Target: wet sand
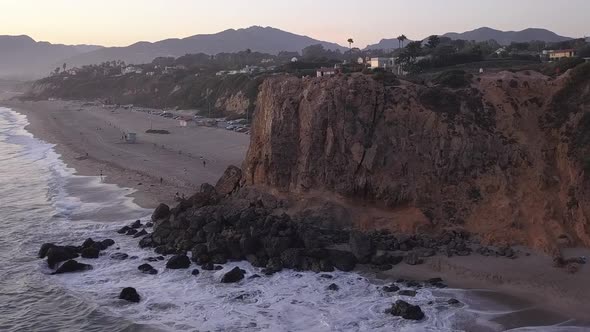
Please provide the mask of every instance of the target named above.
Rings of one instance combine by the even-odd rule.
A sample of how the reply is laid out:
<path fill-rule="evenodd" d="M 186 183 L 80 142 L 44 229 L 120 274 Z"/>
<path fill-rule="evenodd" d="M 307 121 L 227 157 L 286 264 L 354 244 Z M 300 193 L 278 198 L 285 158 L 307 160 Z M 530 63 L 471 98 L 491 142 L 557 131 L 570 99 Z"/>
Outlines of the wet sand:
<path fill-rule="evenodd" d="M 145 113 L 122 109 L 113 109 L 87 105 L 82 102 L 66 101 L 48 101 L 32 102 L 2 101 L 0 106 L 8 107 L 27 116 L 30 123 L 27 129 L 39 138 L 56 145 L 56 149 L 67 165 L 75 169 L 77 174 L 98 176 L 103 175 L 103 181 L 135 189 L 132 196 L 137 204 L 146 208 L 154 208 L 160 202 L 173 203 L 175 193 L 188 196 L 194 193 L 202 183 L 206 182 L 214 184 L 230 164 L 241 166 L 249 141 L 249 135 L 216 128 L 203 127 L 189 128 L 179 126 L 179 121 Z M 126 143 L 121 139 L 124 132 L 137 132 L 137 142 L 133 144 Z M 148 134 L 144 132 L 150 128 L 168 130 L 171 134 Z"/>
<path fill-rule="evenodd" d="M 590 331 L 590 266 L 584 264 L 576 274 L 567 273 L 565 269 L 553 267 L 551 257 L 519 247 L 520 258 L 510 259 L 503 257 L 486 257 L 478 254 L 462 257 L 449 257 L 438 256 L 427 258 L 424 264 L 413 266 L 403 263 L 396 266 L 391 270 L 376 274 L 376 277 L 388 280 L 395 280 L 399 278 L 414 280 L 425 280 L 431 278 L 440 277 L 451 287 L 464 290 L 466 295 L 460 300 L 470 304 L 471 310 L 495 310 L 499 313 L 491 319 L 508 329 L 526 326 L 549 326 L 566 322 L 569 325 L 584 326 Z M 563 257 L 590 256 L 590 249 L 563 249 Z"/>

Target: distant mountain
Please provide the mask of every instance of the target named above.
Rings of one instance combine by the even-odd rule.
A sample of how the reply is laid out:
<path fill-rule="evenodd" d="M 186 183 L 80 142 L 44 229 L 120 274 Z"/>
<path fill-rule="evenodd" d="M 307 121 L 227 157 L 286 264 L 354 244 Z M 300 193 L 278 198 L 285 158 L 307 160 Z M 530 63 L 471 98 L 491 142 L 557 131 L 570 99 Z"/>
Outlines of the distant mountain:
<path fill-rule="evenodd" d="M 503 45 L 508 45 L 513 42 L 527 42 L 535 40 L 549 42 L 559 42 L 572 39 L 572 38 L 561 36 L 549 30 L 536 28 L 531 28 L 520 31 L 501 31 L 486 27 L 485 27 L 461 33 L 445 33 L 443 36 L 453 39 L 474 40 L 478 42 L 486 41 L 492 39 Z"/>
<path fill-rule="evenodd" d="M 366 50 L 375 50 L 380 49 L 388 51 L 391 50 L 398 49 L 400 45 L 398 40 L 396 39 L 398 38 L 393 38 L 389 39 L 381 39 L 379 43 L 373 44 L 368 45 L 365 49 Z M 407 40 L 404 43 L 404 45 L 407 45 L 408 41 L 409 43 L 411 41 Z"/>
<path fill-rule="evenodd" d="M 53 44 L 46 42 L 38 42 L 27 36 L 24 35 L 20 36 L 0 36 L 0 78 L 23 79 L 31 79 L 46 75 L 57 66 L 63 64 L 64 59 L 89 51 L 93 51 L 101 48 L 101 46 L 89 45 L 69 45 Z"/>
<path fill-rule="evenodd" d="M 272 54 L 276 54 L 282 51 L 300 51 L 305 47 L 315 44 L 322 44 L 326 49 L 346 51 L 348 49 L 337 44 L 318 40 L 309 37 L 291 33 L 270 27 L 253 26 L 249 28 L 235 30 L 231 29 L 214 34 L 202 34 L 180 39 L 168 39 L 152 43 L 148 42 L 141 42 L 125 47 L 115 47 L 105 48 L 73 57 L 67 61 L 77 66 L 115 60 L 122 60 L 128 63 L 138 64 L 151 62 L 154 58 L 163 56 L 178 57 L 186 54 L 203 53 L 210 54 L 238 52 L 248 49 L 255 51 Z"/>

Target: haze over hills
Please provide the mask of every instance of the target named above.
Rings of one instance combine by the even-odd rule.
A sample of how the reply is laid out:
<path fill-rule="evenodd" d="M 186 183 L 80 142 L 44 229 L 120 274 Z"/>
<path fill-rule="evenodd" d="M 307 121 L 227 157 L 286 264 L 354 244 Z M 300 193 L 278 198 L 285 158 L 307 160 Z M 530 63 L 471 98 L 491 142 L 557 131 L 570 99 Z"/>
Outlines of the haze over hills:
<path fill-rule="evenodd" d="M 561 36 L 553 32 L 546 29 L 534 28 L 530 28 L 520 31 L 502 31 L 486 27 L 482 27 L 477 29 L 461 33 L 457 33 L 453 32 L 444 34 L 443 36 L 453 39 L 473 40 L 477 42 L 487 41 L 492 39 L 497 41 L 500 45 L 508 45 L 513 42 L 528 42 L 534 40 L 548 42 L 559 42 L 572 39 L 573 38 Z"/>
<path fill-rule="evenodd" d="M 122 60 L 126 62 L 135 64 L 151 62 L 154 58 L 164 56 L 177 57 L 192 53 L 201 53 L 212 54 L 237 52 L 249 49 L 263 53 L 276 54 L 282 51 L 295 51 L 300 52 L 303 48 L 315 44 L 321 44 L 327 49 L 344 51 L 348 49 L 335 43 L 317 40 L 309 37 L 295 34 L 270 27 L 253 26 L 245 29 L 230 29 L 214 34 L 202 34 L 180 39 L 167 39 L 153 43 L 147 42 L 141 42 L 125 47 L 109 47 L 73 57 L 67 61 L 75 65 L 83 65 L 112 60 Z"/>
<path fill-rule="evenodd" d="M 120 60 L 133 64 L 150 63 L 154 58 L 164 56 L 177 57 L 192 53 L 203 53 L 210 54 L 238 52 L 248 49 L 269 54 L 276 54 L 282 51 L 300 51 L 306 47 L 315 44 L 321 44 L 327 49 L 345 51 L 349 49 L 336 43 L 327 42 L 269 27 L 252 26 L 248 28 L 238 29 L 230 29 L 214 34 L 202 34 L 180 39 L 168 39 L 156 42 L 139 42 L 126 47 L 104 47 L 93 45 L 66 45 L 38 42 L 27 36 L 0 36 L 0 78 L 23 79 L 31 79 L 46 76 L 49 72 L 65 63 L 70 67 L 101 63 L 105 61 Z M 528 29 L 521 31 L 502 31 L 489 28 L 481 28 L 463 33 L 448 33 L 443 35 L 450 38 L 482 41 L 493 39 L 502 44 L 535 40 L 550 42 L 557 42 L 567 40 L 572 38 L 560 36 L 546 29 Z M 366 49 L 378 49 L 391 50 L 400 47 L 397 38 L 382 39 L 378 44 L 368 45 Z M 406 40 L 406 45 L 412 40 Z"/>
<path fill-rule="evenodd" d="M 102 46 L 90 45 L 71 45 L 53 44 L 46 42 L 38 42 L 27 36 L 0 36 L 0 77 L 6 78 L 23 79 L 27 79 L 41 75 L 46 75 L 55 67 L 62 64 L 64 59 L 83 53 L 99 49 Z"/>

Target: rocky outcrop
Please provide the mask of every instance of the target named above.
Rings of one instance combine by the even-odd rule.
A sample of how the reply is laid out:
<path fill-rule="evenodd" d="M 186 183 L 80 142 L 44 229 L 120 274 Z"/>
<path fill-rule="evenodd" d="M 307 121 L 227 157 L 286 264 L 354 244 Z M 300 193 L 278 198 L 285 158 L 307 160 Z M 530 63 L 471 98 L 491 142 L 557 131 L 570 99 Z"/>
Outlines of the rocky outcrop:
<path fill-rule="evenodd" d="M 590 193 L 585 171 L 590 160 L 590 84 L 589 65 L 579 67 L 555 80 L 535 72 L 502 72 L 471 78 L 463 88 L 451 88 L 440 84 L 426 86 L 403 81 L 391 86 L 368 75 L 339 75 L 331 78 L 301 79 L 293 77 L 272 77 L 263 82 L 259 96 L 249 151 L 243 166 L 243 184 L 264 186 L 286 194 L 301 196 L 333 197 L 349 204 L 352 210 L 362 204 L 362 211 L 353 216 L 356 226 L 415 232 L 457 227 L 480 235 L 484 243 L 508 244 L 519 243 L 552 252 L 561 245 L 590 245 L 589 201 Z"/>

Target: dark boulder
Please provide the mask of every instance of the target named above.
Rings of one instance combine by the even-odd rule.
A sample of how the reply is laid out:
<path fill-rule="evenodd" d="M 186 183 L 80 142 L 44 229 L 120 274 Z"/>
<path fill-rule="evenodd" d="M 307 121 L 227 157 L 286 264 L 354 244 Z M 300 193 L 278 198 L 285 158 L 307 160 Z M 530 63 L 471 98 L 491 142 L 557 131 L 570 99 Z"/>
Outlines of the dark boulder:
<path fill-rule="evenodd" d="M 94 259 L 98 258 L 100 254 L 100 252 L 97 248 L 93 247 L 87 247 L 89 248 L 84 248 L 81 253 L 81 257 L 83 258 Z"/>
<path fill-rule="evenodd" d="M 145 225 L 146 228 L 150 228 L 154 226 L 153 222 L 147 222 Z"/>
<path fill-rule="evenodd" d="M 155 244 L 151 235 L 148 235 L 144 237 L 139 241 L 139 246 L 140 248 L 144 248 L 153 247 Z"/>
<path fill-rule="evenodd" d="M 53 274 L 59 274 L 75 272 L 80 272 L 90 270 L 92 270 L 92 266 L 87 264 L 80 263 L 74 260 L 68 260 L 60 266 L 59 267 Z"/>
<path fill-rule="evenodd" d="M 208 263 L 202 264 L 201 267 L 203 270 L 210 271 L 215 270 L 215 267 L 213 263 L 209 262 Z"/>
<path fill-rule="evenodd" d="M 338 285 L 334 283 L 330 284 L 327 288 L 327 290 L 336 291 L 338 291 L 340 289 Z"/>
<path fill-rule="evenodd" d="M 191 273 L 191 275 L 195 276 L 199 275 L 200 271 L 197 269 L 193 269 Z"/>
<path fill-rule="evenodd" d="M 146 230 L 144 229 L 143 229 L 132 236 L 135 238 L 138 238 L 144 236 L 148 234 Z"/>
<path fill-rule="evenodd" d="M 128 258 L 129 256 L 128 254 L 124 253 L 116 252 L 118 253 L 115 253 L 111 254 L 110 258 L 116 260 L 124 260 Z"/>
<path fill-rule="evenodd" d="M 159 221 L 166 219 L 170 216 L 170 209 L 166 204 L 160 203 L 156 208 L 152 214 L 151 218 L 152 222 L 156 223 Z"/>
<path fill-rule="evenodd" d="M 50 248 L 56 247 L 56 245 L 51 243 L 44 243 L 41 247 L 38 253 L 38 258 L 44 258 L 47 256 L 47 252 L 48 252 Z"/>
<path fill-rule="evenodd" d="M 342 271 L 346 272 L 351 271 L 355 268 L 357 261 L 356 257 L 351 253 L 346 251 L 336 250 L 328 250 L 329 259 L 335 268 Z"/>
<path fill-rule="evenodd" d="M 119 299 L 125 300 L 131 302 L 136 303 L 140 302 L 140 296 L 137 292 L 135 288 L 129 287 L 125 287 L 121 292 L 119 296 Z"/>
<path fill-rule="evenodd" d="M 101 242 L 101 243 L 104 248 L 108 248 L 114 245 L 115 243 L 115 241 L 111 239 L 106 239 L 102 241 Z"/>
<path fill-rule="evenodd" d="M 412 290 L 400 290 L 398 293 L 398 295 L 402 296 L 415 297 L 417 293 L 416 291 Z"/>
<path fill-rule="evenodd" d="M 117 233 L 122 234 L 128 233 L 126 232 L 129 231 L 130 227 L 129 226 L 125 226 L 121 228 L 117 231 Z"/>
<path fill-rule="evenodd" d="M 367 234 L 363 232 L 358 231 L 354 231 L 350 233 L 349 243 L 351 251 L 360 263 L 368 263 L 373 255 L 374 253 L 374 247 L 372 243 L 371 237 Z"/>
<path fill-rule="evenodd" d="M 91 238 L 87 238 L 82 244 L 81 248 L 83 249 L 92 247 L 95 243 L 95 241 Z"/>
<path fill-rule="evenodd" d="M 142 225 L 140 220 L 136 220 L 135 222 L 130 225 L 130 228 L 137 229 L 141 227 Z"/>
<path fill-rule="evenodd" d="M 138 270 L 144 273 L 152 274 L 150 272 L 150 271 L 155 270 L 150 264 L 145 263 L 139 266 L 138 265 Z"/>
<path fill-rule="evenodd" d="M 458 300 L 453 298 L 450 299 L 446 302 L 450 305 L 458 305 L 462 303 Z"/>
<path fill-rule="evenodd" d="M 237 267 L 234 267 L 233 269 L 228 272 L 222 277 L 221 282 L 224 283 L 234 283 L 239 281 L 243 279 L 245 274 L 245 271 Z"/>
<path fill-rule="evenodd" d="M 166 268 L 171 269 L 185 269 L 189 267 L 191 263 L 190 259 L 185 255 L 175 255 L 170 258 L 166 264 Z"/>
<path fill-rule="evenodd" d="M 392 292 L 396 292 L 400 290 L 401 289 L 397 286 L 393 284 L 392 285 L 386 286 L 383 287 L 383 291 L 388 293 Z"/>
<path fill-rule="evenodd" d="M 410 304 L 402 300 L 398 300 L 392 305 L 391 309 L 387 310 L 386 313 L 390 313 L 394 316 L 400 316 L 405 319 L 412 320 L 420 320 L 424 318 L 424 314 L 419 306 Z"/>
<path fill-rule="evenodd" d="M 55 246 L 48 249 L 47 254 L 47 263 L 50 268 L 54 268 L 57 263 L 66 261 L 80 256 L 72 249 L 64 247 L 59 246 Z"/>
<path fill-rule="evenodd" d="M 132 228 L 128 230 L 125 234 L 126 235 L 131 236 L 129 235 L 134 235 L 138 233 L 137 229 L 134 229 Z"/>

